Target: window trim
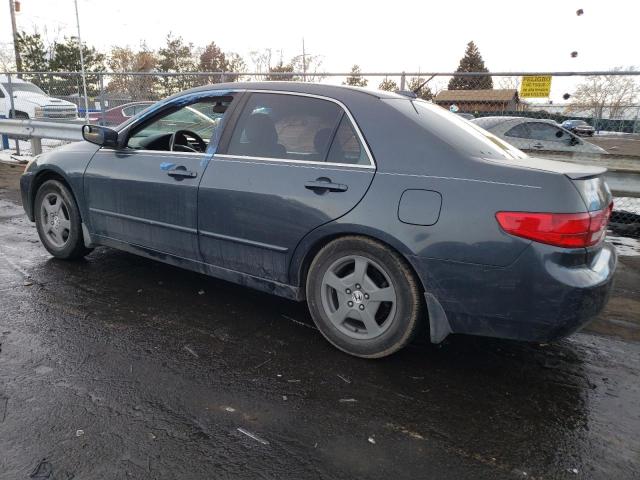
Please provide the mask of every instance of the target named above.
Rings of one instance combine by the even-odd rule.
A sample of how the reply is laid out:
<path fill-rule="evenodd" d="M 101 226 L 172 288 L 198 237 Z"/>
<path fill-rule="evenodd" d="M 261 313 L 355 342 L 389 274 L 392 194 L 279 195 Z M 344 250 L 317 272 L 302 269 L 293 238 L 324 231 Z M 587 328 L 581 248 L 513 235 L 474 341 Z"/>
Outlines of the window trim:
<path fill-rule="evenodd" d="M 275 157 L 261 157 L 255 156 L 235 155 L 224 153 L 216 153 L 213 158 L 217 157 L 222 158 L 235 158 L 251 160 L 300 164 L 324 165 L 335 166 L 344 166 L 352 168 L 372 169 L 376 169 L 376 164 L 368 145 L 364 138 L 360 129 L 349 109 L 340 101 L 333 98 L 320 95 L 298 92 L 272 90 L 254 89 L 241 90 L 248 93 L 261 93 L 287 95 L 306 97 L 329 101 L 337 104 L 348 117 L 356 133 L 361 144 L 365 150 L 369 163 L 368 165 L 363 165 L 347 163 L 340 163 L 323 161 L 301 160 L 288 159 Z M 233 125 L 227 125 L 227 128 L 232 127 L 231 132 L 235 130 L 237 123 L 237 118 Z M 241 112 L 245 107 L 246 103 L 243 103 Z M 226 152 L 227 148 L 223 149 Z"/>

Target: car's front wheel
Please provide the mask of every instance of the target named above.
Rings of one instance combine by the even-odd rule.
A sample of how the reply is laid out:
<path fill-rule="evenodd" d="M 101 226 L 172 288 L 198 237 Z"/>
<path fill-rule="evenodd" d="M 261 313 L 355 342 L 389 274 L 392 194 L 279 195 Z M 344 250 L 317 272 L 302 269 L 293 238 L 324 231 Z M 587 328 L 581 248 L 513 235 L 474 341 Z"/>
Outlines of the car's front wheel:
<path fill-rule="evenodd" d="M 418 329 L 423 315 L 421 292 L 414 274 L 404 260 L 394 251 L 382 244 L 367 238 L 351 236 L 332 241 L 319 251 L 309 269 L 306 288 L 307 300 L 311 314 L 318 328 L 328 341 L 338 348 L 352 355 L 365 358 L 378 358 L 387 356 L 399 350 L 409 343 Z"/>
<path fill-rule="evenodd" d="M 73 196 L 67 187 L 58 180 L 47 180 L 39 188 L 36 195 L 34 205 L 34 211 L 37 230 L 41 241 L 45 248 L 55 257 L 62 259 L 74 259 L 82 257 L 89 253 L 91 249 L 85 247 L 82 231 L 80 213 Z"/>

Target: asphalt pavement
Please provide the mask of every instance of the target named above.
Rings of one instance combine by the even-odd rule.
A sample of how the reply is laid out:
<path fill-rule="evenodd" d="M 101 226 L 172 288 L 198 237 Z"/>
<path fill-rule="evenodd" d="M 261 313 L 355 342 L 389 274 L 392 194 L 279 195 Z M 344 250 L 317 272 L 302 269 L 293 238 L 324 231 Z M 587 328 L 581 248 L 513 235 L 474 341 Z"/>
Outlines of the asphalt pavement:
<path fill-rule="evenodd" d="M 111 249 L 98 248 L 83 261 L 65 262 L 53 260 L 39 243 L 35 229 L 23 213 L 16 189 L 20 168 L 0 165 L 0 479 L 307 479 L 514 479 L 640 479 L 640 255 L 622 256 L 612 299 L 606 311 L 585 331 L 552 345 L 538 345 L 452 335 L 438 347 L 421 340 L 394 356 L 376 362 L 352 358 L 332 348 L 313 326 L 305 306 Z"/>

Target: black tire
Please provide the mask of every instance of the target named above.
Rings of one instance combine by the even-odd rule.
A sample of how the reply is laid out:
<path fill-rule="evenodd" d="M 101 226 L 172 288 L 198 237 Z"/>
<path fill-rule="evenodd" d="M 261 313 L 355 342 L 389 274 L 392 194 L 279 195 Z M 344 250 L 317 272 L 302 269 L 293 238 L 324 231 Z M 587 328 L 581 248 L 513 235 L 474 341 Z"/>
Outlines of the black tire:
<path fill-rule="evenodd" d="M 310 265 L 306 285 L 307 302 L 312 317 L 319 330 L 330 343 L 346 353 L 363 358 L 381 358 L 392 354 L 403 348 L 412 340 L 422 323 L 424 310 L 421 289 L 414 274 L 404 259 L 394 251 L 382 244 L 366 237 L 350 236 L 334 240 L 320 250 Z M 347 288 L 338 296 L 338 289 L 328 284 L 337 278 L 342 286 L 348 286 L 353 278 L 358 279 L 356 262 L 364 262 L 365 280 L 357 290 Z M 381 292 L 388 290 L 385 285 L 394 289 L 393 302 L 374 301 L 375 287 Z M 366 322 L 348 317 L 354 313 L 358 317 L 368 311 L 368 319 L 376 322 L 371 334 Z M 365 283 L 372 286 L 369 296 Z M 345 269 L 346 274 L 342 277 L 339 269 Z M 343 311 L 344 300 L 348 304 Z M 346 314 L 347 318 L 340 320 L 341 316 Z M 353 273 L 350 265 L 353 259 Z M 371 279 L 376 277 L 376 285 Z M 338 271 L 335 277 L 330 275 Z"/>
<path fill-rule="evenodd" d="M 68 187 L 58 180 L 47 180 L 39 188 L 36 194 L 34 205 L 34 216 L 38 234 L 43 245 L 51 255 L 59 259 L 70 260 L 81 258 L 93 250 L 84 246 L 81 217 L 75 200 Z M 46 213 L 47 207 L 43 203 L 48 202 L 49 208 L 54 208 L 59 200 L 60 206 L 55 214 Z M 56 203 L 51 205 L 52 198 L 57 198 Z M 65 227 L 62 227 L 64 221 Z"/>
<path fill-rule="evenodd" d="M 16 112 L 15 113 L 14 118 L 20 120 L 27 120 L 29 119 L 29 115 L 27 113 L 18 111 Z"/>

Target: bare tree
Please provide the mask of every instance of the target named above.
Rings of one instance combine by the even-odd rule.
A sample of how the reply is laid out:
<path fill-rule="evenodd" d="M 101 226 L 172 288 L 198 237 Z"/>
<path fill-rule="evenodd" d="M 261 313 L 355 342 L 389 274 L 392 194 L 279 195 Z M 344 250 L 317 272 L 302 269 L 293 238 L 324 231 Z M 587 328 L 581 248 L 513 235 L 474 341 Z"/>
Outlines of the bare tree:
<path fill-rule="evenodd" d="M 0 71 L 4 72 L 11 71 L 15 71 L 15 59 L 13 47 L 10 43 L 0 43 Z"/>
<path fill-rule="evenodd" d="M 567 108 L 567 113 L 586 111 L 593 112 L 593 116 L 598 120 L 606 116 L 612 119 L 621 118 L 629 107 L 633 106 L 637 102 L 640 91 L 639 87 L 633 76 L 617 75 L 603 75 L 599 76 L 587 76 L 584 81 L 577 86 L 570 104 Z M 625 71 L 622 67 L 616 67 L 615 71 Z M 629 67 L 626 71 L 634 71 L 633 67 Z"/>
<path fill-rule="evenodd" d="M 314 55 L 306 54 L 305 56 L 299 55 L 293 57 L 290 63 L 293 67 L 294 71 L 299 72 L 306 72 L 305 79 L 303 80 L 310 82 L 316 82 L 322 80 L 326 76 L 320 71 L 324 58 L 322 55 Z"/>
<path fill-rule="evenodd" d="M 113 47 L 108 57 L 107 63 L 110 69 L 115 72 L 152 72 L 156 69 L 157 59 L 156 54 L 152 51 L 143 43 L 138 51 L 134 51 L 128 47 Z M 116 75 L 108 77 L 109 82 L 106 89 L 109 93 L 114 94 L 123 95 L 123 98 L 130 98 L 133 100 L 151 100 L 159 97 L 157 86 L 158 79 L 151 75 Z"/>
<path fill-rule="evenodd" d="M 273 54 L 273 50 L 269 48 L 261 50 L 251 51 L 249 54 L 251 62 L 253 66 L 253 71 L 257 73 L 267 73 L 270 71 Z M 255 79 L 261 79 L 260 77 Z"/>

